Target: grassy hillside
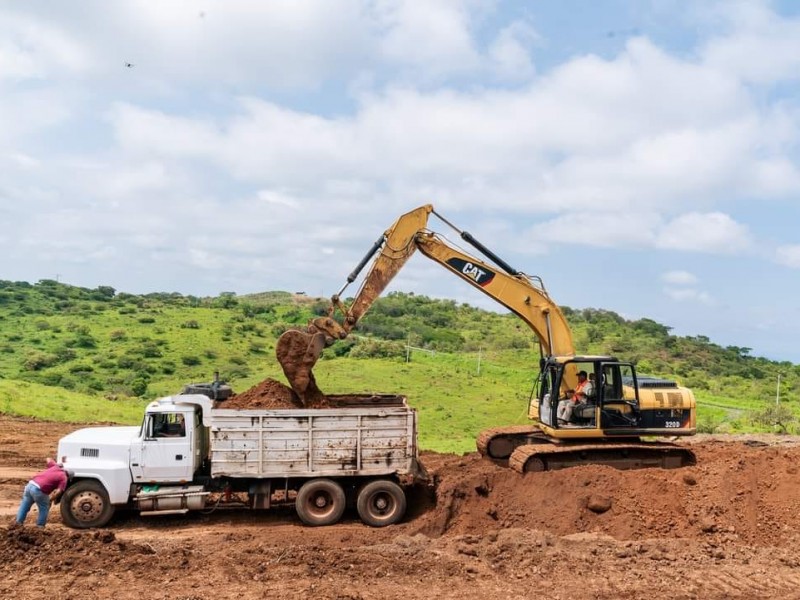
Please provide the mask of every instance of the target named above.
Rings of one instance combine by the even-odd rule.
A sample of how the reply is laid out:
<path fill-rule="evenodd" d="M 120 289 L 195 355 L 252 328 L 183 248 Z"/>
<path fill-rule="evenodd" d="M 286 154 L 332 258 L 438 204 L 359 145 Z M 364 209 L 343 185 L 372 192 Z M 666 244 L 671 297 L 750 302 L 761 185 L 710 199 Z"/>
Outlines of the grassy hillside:
<path fill-rule="evenodd" d="M 216 370 L 240 392 L 267 377 L 284 380 L 273 354 L 276 337 L 288 327 L 302 324 L 325 311 L 327 301 L 277 291 L 237 298 L 232 293 L 209 299 L 173 294 L 129 295 L 104 286 L 89 290 L 44 279 L 36 284 L 0 281 L 0 411 L 61 420 L 137 423 L 145 400 L 178 391 L 185 382 L 210 380 Z M 405 394 L 420 413 L 422 445 L 441 450 L 466 451 L 473 449 L 475 433 L 486 426 L 524 422 L 539 353 L 535 338 L 517 317 L 483 311 L 467 305 L 408 294 L 392 294 L 378 301 L 362 322 L 354 336 L 327 349 L 315 372 L 323 390 L 333 393 L 374 391 Z M 700 428 L 707 431 L 797 430 L 796 412 L 800 390 L 800 366 L 751 357 L 747 347 L 720 347 L 704 337 L 671 336 L 668 327 L 647 319 L 628 322 L 612 312 L 594 309 L 576 310 L 564 307 L 580 352 L 610 354 L 636 362 L 639 372 L 674 379 L 694 389 L 699 401 Z M 781 378 L 781 406 L 774 407 L 778 374 Z"/>

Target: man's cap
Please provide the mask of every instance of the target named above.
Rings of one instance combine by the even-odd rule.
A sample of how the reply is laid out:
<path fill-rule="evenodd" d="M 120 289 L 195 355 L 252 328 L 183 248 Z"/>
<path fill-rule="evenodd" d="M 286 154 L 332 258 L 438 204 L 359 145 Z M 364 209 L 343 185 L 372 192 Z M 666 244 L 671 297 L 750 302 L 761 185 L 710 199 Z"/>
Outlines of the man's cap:
<path fill-rule="evenodd" d="M 582 370 L 578 372 L 578 376 L 582 376 L 587 377 L 587 372 L 583 370 Z"/>

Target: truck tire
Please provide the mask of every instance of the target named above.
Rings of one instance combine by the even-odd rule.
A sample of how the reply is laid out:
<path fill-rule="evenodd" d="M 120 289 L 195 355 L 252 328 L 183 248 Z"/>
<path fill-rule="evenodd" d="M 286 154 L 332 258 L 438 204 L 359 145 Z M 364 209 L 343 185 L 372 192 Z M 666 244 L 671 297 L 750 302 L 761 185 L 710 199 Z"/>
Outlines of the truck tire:
<path fill-rule="evenodd" d="M 113 516 L 115 508 L 110 502 L 106 490 L 100 482 L 90 479 L 79 481 L 67 488 L 60 503 L 62 520 L 67 525 L 74 528 L 83 529 L 105 526 Z"/>
<path fill-rule="evenodd" d="M 382 527 L 394 524 L 400 521 L 405 514 L 407 503 L 404 491 L 398 484 L 388 480 L 376 480 L 367 484 L 359 491 L 357 499 L 357 510 L 362 522 L 374 527 Z"/>
<path fill-rule="evenodd" d="M 306 524 L 312 526 L 330 525 L 339 521 L 343 514 L 346 502 L 345 494 L 341 486 L 333 480 L 327 479 L 313 479 L 302 485 L 298 492 L 295 503 L 296 511 L 301 520 Z"/>

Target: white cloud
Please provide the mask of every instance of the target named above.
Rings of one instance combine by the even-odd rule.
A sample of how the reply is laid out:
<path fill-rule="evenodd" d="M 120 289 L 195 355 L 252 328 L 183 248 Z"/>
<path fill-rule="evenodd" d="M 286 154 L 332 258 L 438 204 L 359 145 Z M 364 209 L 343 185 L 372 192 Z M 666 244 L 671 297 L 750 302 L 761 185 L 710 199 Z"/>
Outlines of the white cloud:
<path fill-rule="evenodd" d="M 553 242 L 565 244 L 576 244 L 607 248 L 620 247 L 634 247 L 649 246 L 653 244 L 656 229 L 660 221 L 658 215 L 650 213 L 572 213 L 535 225 L 526 234 L 526 238 L 540 242 Z"/>
<path fill-rule="evenodd" d="M 39 167 L 41 164 L 39 160 L 32 156 L 21 152 L 12 152 L 7 155 L 7 159 L 12 163 L 22 169 L 33 169 Z"/>
<path fill-rule="evenodd" d="M 776 252 L 776 258 L 777 262 L 788 267 L 800 269 L 800 245 L 785 245 L 778 248 Z"/>
<path fill-rule="evenodd" d="M 712 68 L 728 73 L 748 82 L 762 84 L 800 77 L 800 18 L 778 17 L 768 4 L 743 0 L 738 2 L 728 2 L 720 3 L 718 15 L 730 21 L 732 31 L 726 35 L 710 40 L 701 51 L 702 60 Z"/>
<path fill-rule="evenodd" d="M 681 270 L 672 270 L 674 271 L 669 271 L 662 274 L 661 278 L 665 283 L 675 285 L 683 285 L 690 286 L 696 284 L 698 281 L 697 277 L 693 274 L 689 272 Z"/>
<path fill-rule="evenodd" d="M 406 0 L 384 0 L 373 3 L 372 9 L 380 34 L 379 50 L 383 58 L 389 62 L 398 65 L 413 68 L 417 75 L 436 77 L 447 74 L 468 72 L 477 69 L 481 63 L 481 58 L 474 44 L 470 29 L 470 5 L 475 3 L 446 0 L 430 0 L 422 3 Z"/>
<path fill-rule="evenodd" d="M 711 306 L 715 305 L 716 303 L 713 297 L 706 292 L 687 288 L 666 288 L 665 292 L 667 296 L 676 301 L 681 302 L 691 302 Z"/>
<path fill-rule="evenodd" d="M 501 79 L 513 81 L 523 81 L 532 78 L 535 73 L 535 68 L 531 56 L 530 47 L 539 37 L 531 25 L 522 21 L 517 21 L 501 30 L 489 47 L 488 54 L 493 66 L 493 73 Z"/>
<path fill-rule="evenodd" d="M 50 22 L 20 14 L 6 8 L 0 11 L 0 29 L 3 33 L 0 43 L 0 82 L 6 81 L 39 80 L 50 78 L 59 79 L 80 74 L 91 68 L 93 61 L 90 50 L 81 43 L 77 37 Z"/>
<path fill-rule="evenodd" d="M 706 213 L 691 212 L 680 216 L 665 225 L 658 235 L 656 246 L 663 249 L 668 249 L 727 254 L 740 252 L 748 249 L 752 244 L 752 238 L 747 227 L 734 221 L 730 216 L 720 212 Z"/>

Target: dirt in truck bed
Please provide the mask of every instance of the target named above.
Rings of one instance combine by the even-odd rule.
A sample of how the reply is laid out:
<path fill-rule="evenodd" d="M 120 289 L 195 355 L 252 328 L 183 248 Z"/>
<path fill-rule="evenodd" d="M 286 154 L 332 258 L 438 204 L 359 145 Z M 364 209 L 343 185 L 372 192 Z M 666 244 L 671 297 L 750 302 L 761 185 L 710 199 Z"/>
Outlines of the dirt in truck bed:
<path fill-rule="evenodd" d="M 797 438 L 771 436 L 710 438 L 702 435 L 689 442 L 699 458 L 697 466 L 676 470 L 617 471 L 609 467 L 593 466 L 522 475 L 504 469 L 473 454 L 461 456 L 423 452 L 421 460 L 434 476 L 435 490 L 416 490 L 410 495 L 409 517 L 401 524 L 382 529 L 366 527 L 350 510 L 339 525 L 320 528 L 303 527 L 291 509 L 257 512 L 233 510 L 147 518 L 121 510 L 105 530 L 76 532 L 63 526 L 56 506 L 44 531 L 33 528 L 33 513 L 24 529 L 9 529 L 25 483 L 55 450 L 58 438 L 79 426 L 0 416 L 0 596 L 20 599 L 106 597 L 122 598 L 235 599 L 271 597 L 365 600 L 391 598 L 519 599 L 526 598 L 658 598 L 699 599 L 796 597 L 800 589 L 800 486 L 797 476 L 800 444 Z"/>
<path fill-rule="evenodd" d="M 226 400 L 215 402 L 215 408 L 230 409 L 293 409 L 302 408 L 302 404 L 293 390 L 288 386 L 274 379 L 266 379 L 246 391 L 234 395 Z M 314 406 L 308 408 L 320 408 L 327 407 L 327 402 L 323 395 Z"/>
<path fill-rule="evenodd" d="M 235 394 L 226 400 L 215 402 L 214 407 L 221 409 L 249 410 L 262 409 L 266 410 L 307 408 L 312 409 L 361 406 L 384 406 L 401 405 L 405 402 L 403 396 L 372 394 L 345 394 L 321 395 L 309 406 L 303 407 L 299 399 L 293 390 L 286 385 L 273 379 L 267 379 L 239 394 Z"/>

